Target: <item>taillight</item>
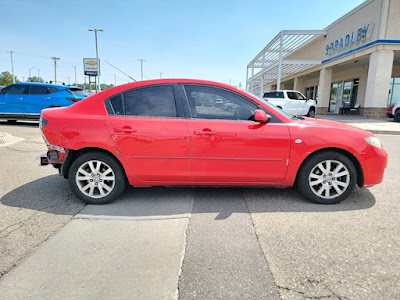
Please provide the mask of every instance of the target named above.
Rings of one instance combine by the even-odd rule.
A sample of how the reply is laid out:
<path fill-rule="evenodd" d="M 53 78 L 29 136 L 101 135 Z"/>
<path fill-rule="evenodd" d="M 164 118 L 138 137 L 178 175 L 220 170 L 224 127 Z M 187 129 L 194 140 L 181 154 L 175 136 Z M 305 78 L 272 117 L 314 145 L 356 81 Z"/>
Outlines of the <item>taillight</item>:
<path fill-rule="evenodd" d="M 39 125 L 39 129 L 42 130 L 48 123 L 49 122 L 45 119 L 41 117 L 40 116 Z"/>
<path fill-rule="evenodd" d="M 77 98 L 68 97 L 65 99 L 75 102 L 77 102 L 81 100 Z"/>

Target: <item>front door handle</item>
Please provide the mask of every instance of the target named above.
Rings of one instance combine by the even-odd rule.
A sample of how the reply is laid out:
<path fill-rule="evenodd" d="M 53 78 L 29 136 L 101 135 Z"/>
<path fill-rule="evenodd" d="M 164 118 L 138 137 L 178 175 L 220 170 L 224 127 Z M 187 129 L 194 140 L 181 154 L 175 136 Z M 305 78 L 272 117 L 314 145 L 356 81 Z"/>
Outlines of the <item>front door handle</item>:
<path fill-rule="evenodd" d="M 117 133 L 121 133 L 128 134 L 133 133 L 137 131 L 137 129 L 133 128 L 132 128 L 129 126 L 122 126 L 124 127 L 120 127 L 114 128 L 114 132 Z"/>
<path fill-rule="evenodd" d="M 215 135 L 218 133 L 214 131 L 199 130 L 195 130 L 194 133 L 196 135 Z"/>
<path fill-rule="evenodd" d="M 19 100 L 23 100 L 23 98 L 21 97 L 19 98 L 17 99 Z"/>

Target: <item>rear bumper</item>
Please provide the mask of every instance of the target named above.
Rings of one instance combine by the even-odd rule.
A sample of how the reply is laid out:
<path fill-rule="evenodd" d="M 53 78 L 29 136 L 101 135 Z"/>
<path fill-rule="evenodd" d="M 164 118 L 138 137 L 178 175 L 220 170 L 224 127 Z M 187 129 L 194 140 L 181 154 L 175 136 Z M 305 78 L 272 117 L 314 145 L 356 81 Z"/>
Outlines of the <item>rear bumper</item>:
<path fill-rule="evenodd" d="M 54 150 L 49 150 L 48 152 L 44 153 L 42 153 L 39 157 L 40 162 L 40 166 L 45 166 L 51 164 L 52 164 L 55 166 L 61 166 L 63 163 L 65 159 L 65 155 L 64 154 Z"/>

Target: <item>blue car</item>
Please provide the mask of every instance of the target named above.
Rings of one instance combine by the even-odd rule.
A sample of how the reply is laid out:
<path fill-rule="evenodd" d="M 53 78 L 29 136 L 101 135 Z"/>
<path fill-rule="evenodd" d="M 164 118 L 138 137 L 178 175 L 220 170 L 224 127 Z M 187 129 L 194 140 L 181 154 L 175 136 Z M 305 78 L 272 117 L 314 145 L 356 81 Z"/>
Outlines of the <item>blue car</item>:
<path fill-rule="evenodd" d="M 0 118 L 8 120 L 10 122 L 14 122 L 17 120 L 39 120 L 41 110 L 46 108 L 68 106 L 83 99 L 88 95 L 83 90 L 83 89 L 71 86 L 49 84 L 29 82 L 23 82 L 10 85 L 0 90 Z"/>

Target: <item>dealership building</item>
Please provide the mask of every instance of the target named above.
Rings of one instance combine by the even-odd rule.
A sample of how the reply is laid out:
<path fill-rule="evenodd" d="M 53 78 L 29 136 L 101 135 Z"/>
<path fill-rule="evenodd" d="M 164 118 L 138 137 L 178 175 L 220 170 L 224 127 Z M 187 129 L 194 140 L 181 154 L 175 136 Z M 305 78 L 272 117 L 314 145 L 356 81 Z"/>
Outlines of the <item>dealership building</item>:
<path fill-rule="evenodd" d="M 400 100 L 400 0 L 367 0 L 323 30 L 283 30 L 248 64 L 246 89 L 254 94 L 262 96 L 266 91 L 284 89 L 297 90 L 302 92 L 307 97 L 318 101 L 318 114 L 338 114 L 344 103 L 360 109 L 359 113 L 366 117 L 375 118 L 382 118 L 386 116 L 386 110 L 387 106 Z"/>

